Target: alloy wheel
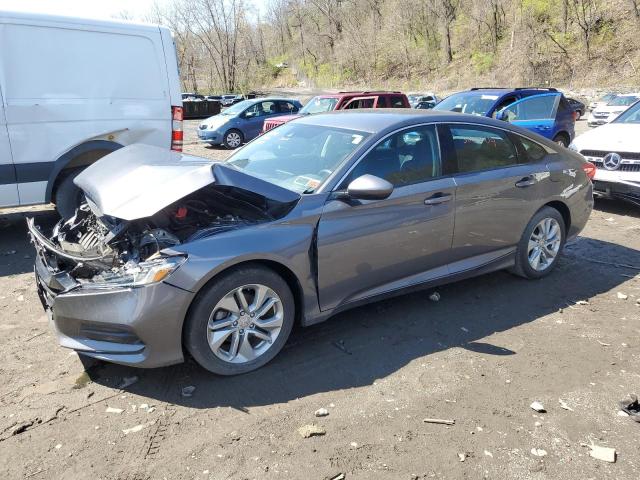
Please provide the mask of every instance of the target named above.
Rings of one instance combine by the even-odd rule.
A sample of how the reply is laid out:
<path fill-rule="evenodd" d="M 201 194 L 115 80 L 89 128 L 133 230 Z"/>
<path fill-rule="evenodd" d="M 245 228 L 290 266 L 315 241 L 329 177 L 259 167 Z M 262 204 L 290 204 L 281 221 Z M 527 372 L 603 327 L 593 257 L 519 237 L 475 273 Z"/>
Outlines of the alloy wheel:
<path fill-rule="evenodd" d="M 239 133 L 235 132 L 229 132 L 226 136 L 226 142 L 228 146 L 232 148 L 236 148 L 240 146 L 241 144 L 241 138 Z"/>
<path fill-rule="evenodd" d="M 545 218 L 537 224 L 533 230 L 528 243 L 527 255 L 530 266 L 535 270 L 541 272 L 550 267 L 558 254 L 560 248 L 562 237 L 562 232 L 558 221 L 553 218 Z"/>
<path fill-rule="evenodd" d="M 271 288 L 260 284 L 249 284 L 235 289 L 227 293 L 216 305 L 210 315 L 207 327 L 207 339 L 212 352 L 219 358 L 227 362 L 239 364 L 246 363 L 256 359 L 265 353 L 271 347 L 278 336 L 283 325 L 284 313 L 283 305 L 278 295 Z"/>

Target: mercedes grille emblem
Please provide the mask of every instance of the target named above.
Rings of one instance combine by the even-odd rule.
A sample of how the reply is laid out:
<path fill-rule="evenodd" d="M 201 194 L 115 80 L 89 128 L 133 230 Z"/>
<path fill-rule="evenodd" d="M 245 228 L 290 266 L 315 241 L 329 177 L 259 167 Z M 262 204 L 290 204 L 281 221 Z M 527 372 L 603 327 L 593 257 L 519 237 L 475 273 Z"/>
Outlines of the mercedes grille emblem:
<path fill-rule="evenodd" d="M 618 153 L 609 153 L 603 157 L 603 161 L 604 167 L 608 170 L 616 170 L 619 168 L 622 158 Z"/>

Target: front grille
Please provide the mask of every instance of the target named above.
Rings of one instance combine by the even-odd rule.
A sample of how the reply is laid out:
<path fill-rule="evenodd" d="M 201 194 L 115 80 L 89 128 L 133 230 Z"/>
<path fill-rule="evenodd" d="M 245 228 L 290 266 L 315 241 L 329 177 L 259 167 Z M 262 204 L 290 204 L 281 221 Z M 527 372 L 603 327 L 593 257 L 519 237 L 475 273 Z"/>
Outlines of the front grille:
<path fill-rule="evenodd" d="M 611 151 L 586 150 L 585 150 L 579 151 L 583 156 L 588 157 L 597 157 L 602 158 L 609 153 L 615 153 Z M 624 160 L 640 160 L 640 152 L 626 152 L 616 151 Z"/>
<path fill-rule="evenodd" d="M 620 166 L 614 171 L 636 172 L 640 172 L 640 164 L 620 164 Z M 600 160 L 594 160 L 592 163 L 599 169 L 604 169 L 603 162 Z"/>

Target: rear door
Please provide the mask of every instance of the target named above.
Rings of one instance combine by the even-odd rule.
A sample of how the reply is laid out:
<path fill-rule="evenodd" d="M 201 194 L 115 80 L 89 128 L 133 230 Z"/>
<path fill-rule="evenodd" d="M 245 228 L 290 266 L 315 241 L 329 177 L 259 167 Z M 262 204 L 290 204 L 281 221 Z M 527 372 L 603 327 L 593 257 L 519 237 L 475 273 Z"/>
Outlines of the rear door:
<path fill-rule="evenodd" d="M 13 164 L 6 121 L 4 102 L 1 89 L 0 90 L 0 207 L 14 206 L 19 204 L 18 190 L 16 181 L 15 168 Z"/>
<path fill-rule="evenodd" d="M 245 111 L 244 116 L 244 121 L 242 125 L 243 134 L 246 141 L 248 141 L 258 136 L 262 129 L 264 120 L 272 116 L 281 114 L 275 101 L 260 101 Z"/>
<path fill-rule="evenodd" d="M 366 201 L 335 199 L 328 200 L 319 223 L 317 236 L 318 280 L 320 307 L 324 310 L 446 275 L 453 231 L 455 183 L 451 177 L 442 174 L 436 129 L 432 124 L 407 128 L 382 140 L 364 156 L 338 186 L 338 190 L 344 190 L 351 181 L 366 173 L 384 178 L 394 184 L 394 190 L 388 199 Z"/>
<path fill-rule="evenodd" d="M 440 130 L 440 138 L 445 161 L 452 164 L 452 169 L 456 171 L 454 178 L 457 185 L 455 208 L 455 228 L 451 254 L 453 263 L 476 257 L 477 262 L 486 263 L 509 253 L 518 242 L 529 220 L 537 210 L 549 187 L 550 173 L 544 160 L 545 149 L 529 140 L 539 152 L 542 148 L 542 157 L 535 161 L 518 139 L 504 130 L 475 124 L 451 123 Z"/>
<path fill-rule="evenodd" d="M 500 118 L 514 124 L 532 131 L 550 139 L 554 139 L 555 131 L 556 115 L 562 94 L 558 93 L 546 93 L 528 97 L 515 102 L 500 111 Z"/>

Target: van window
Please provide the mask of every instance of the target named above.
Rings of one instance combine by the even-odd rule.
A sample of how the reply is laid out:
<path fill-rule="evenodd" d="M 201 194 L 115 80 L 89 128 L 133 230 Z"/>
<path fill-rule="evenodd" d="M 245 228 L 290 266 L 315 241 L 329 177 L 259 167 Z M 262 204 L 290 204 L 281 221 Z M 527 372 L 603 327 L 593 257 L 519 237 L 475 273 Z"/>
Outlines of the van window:
<path fill-rule="evenodd" d="M 167 77 L 160 69 L 160 57 L 151 40 L 142 36 L 60 28 L 51 28 L 23 25 L 4 25 L 0 32 L 0 43 L 4 62 L 8 67 L 5 73 L 6 96 L 8 101 L 28 99 L 160 99 L 167 97 Z"/>

